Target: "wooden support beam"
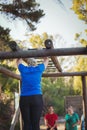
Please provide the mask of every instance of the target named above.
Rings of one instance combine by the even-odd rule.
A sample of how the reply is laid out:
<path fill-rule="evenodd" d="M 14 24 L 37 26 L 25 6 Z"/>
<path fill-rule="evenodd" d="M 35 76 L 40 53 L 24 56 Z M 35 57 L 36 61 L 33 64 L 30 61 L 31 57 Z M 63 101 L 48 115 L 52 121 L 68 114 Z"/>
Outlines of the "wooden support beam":
<path fill-rule="evenodd" d="M 71 76 L 87 76 L 87 72 L 62 72 L 58 73 L 45 73 L 44 72 L 43 77 L 58 77 Z"/>
<path fill-rule="evenodd" d="M 52 56 L 51 57 L 51 58 L 53 62 L 54 63 L 56 68 L 57 68 L 59 72 L 62 72 L 62 69 L 57 58 L 58 57 Z"/>
<path fill-rule="evenodd" d="M 84 115 L 85 117 L 85 130 L 87 130 L 87 92 L 86 88 L 87 90 L 86 85 L 86 77 L 84 76 L 82 76 L 82 83 L 83 95 L 83 101 L 84 109 L 84 113 L 82 113 L 86 115 Z"/>
<path fill-rule="evenodd" d="M 47 74 L 45 73 L 41 76 L 46 77 L 58 77 L 71 76 L 87 76 L 87 72 L 61 72 L 63 73 L 59 72 L 61 73 L 51 73 Z M 3 67 L 0 67 L 0 73 L 2 73 L 12 78 L 14 78 L 18 80 L 22 80 L 21 79 L 20 75 L 16 74 L 13 72 Z"/>
<path fill-rule="evenodd" d="M 19 106 L 17 110 L 16 110 L 12 120 L 10 130 L 14 130 L 15 128 L 16 123 L 18 122 L 18 118 L 20 113 L 20 109 Z"/>
<path fill-rule="evenodd" d="M 4 67 L 0 67 L 0 73 L 2 73 L 12 78 L 14 78 L 20 80 L 21 79 L 19 75 L 16 74 L 8 69 Z"/>
<path fill-rule="evenodd" d="M 35 50 L 20 51 L 14 52 L 0 52 L 0 59 L 11 59 L 20 58 L 24 58 L 39 57 L 54 56 L 64 56 L 79 55 L 87 55 L 87 48 L 85 47 L 80 47 L 78 48 L 67 48 L 53 49 L 49 49 Z"/>
<path fill-rule="evenodd" d="M 55 66 L 58 70 L 60 72 L 62 72 L 62 69 L 56 56 L 51 56 L 51 59 Z M 47 49 L 54 49 L 53 43 L 50 39 L 46 39 L 48 40 L 45 40 L 45 45 Z"/>

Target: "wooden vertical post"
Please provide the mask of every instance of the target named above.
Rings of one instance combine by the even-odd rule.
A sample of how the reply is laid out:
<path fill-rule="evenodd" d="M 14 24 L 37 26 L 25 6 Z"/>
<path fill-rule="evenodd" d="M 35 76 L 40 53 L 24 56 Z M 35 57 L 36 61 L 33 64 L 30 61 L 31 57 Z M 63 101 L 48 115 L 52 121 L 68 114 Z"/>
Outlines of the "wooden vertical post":
<path fill-rule="evenodd" d="M 21 113 L 20 114 L 19 118 L 20 126 L 20 130 L 23 130 L 23 125 Z M 19 82 L 19 96 L 20 94 L 21 83 L 21 79 Z M 20 99 L 19 98 L 19 100 L 20 100 Z"/>
<path fill-rule="evenodd" d="M 87 101 L 86 96 L 87 98 L 86 85 L 86 80 L 85 76 L 82 76 L 82 83 L 83 95 L 83 103 L 84 107 L 83 105 L 84 111 L 85 116 L 84 114 L 85 117 L 85 130 L 87 130 Z"/>

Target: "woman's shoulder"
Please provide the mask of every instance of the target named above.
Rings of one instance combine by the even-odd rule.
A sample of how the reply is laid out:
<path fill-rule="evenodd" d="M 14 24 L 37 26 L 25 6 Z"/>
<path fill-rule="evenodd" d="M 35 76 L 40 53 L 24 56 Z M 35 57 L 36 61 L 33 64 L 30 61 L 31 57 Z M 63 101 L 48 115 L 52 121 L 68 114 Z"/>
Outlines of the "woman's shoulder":
<path fill-rule="evenodd" d="M 35 65 L 36 70 L 41 70 L 41 71 L 45 70 L 45 66 L 42 62 L 40 65 L 39 63 L 36 67 Z"/>

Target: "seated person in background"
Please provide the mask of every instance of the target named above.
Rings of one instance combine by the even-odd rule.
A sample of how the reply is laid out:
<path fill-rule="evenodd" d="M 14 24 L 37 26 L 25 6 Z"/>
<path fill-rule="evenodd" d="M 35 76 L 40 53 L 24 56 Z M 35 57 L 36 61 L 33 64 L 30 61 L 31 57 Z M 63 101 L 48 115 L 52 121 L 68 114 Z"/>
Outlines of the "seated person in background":
<path fill-rule="evenodd" d="M 80 123 L 79 117 L 77 113 L 75 113 L 72 106 L 69 106 L 67 110 L 67 114 L 65 116 L 65 130 L 78 130 L 77 125 L 81 124 Z"/>
<path fill-rule="evenodd" d="M 54 110 L 53 106 L 50 106 L 48 110 L 49 111 L 44 117 L 45 125 L 47 126 L 47 130 L 57 130 L 57 124 L 58 116 L 55 112 L 54 114 Z"/>

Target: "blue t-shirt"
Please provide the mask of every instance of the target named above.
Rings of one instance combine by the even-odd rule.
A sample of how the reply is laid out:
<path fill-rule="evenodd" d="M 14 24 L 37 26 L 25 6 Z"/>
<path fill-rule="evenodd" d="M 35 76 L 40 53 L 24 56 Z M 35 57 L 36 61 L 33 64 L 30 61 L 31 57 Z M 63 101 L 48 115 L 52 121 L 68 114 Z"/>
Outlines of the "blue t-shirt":
<path fill-rule="evenodd" d="M 41 80 L 42 74 L 45 69 L 45 65 L 43 63 L 41 64 L 40 64 L 36 66 L 24 66 L 23 64 L 19 64 L 18 68 L 20 72 L 21 76 L 21 80 L 22 82 L 21 87 L 21 91 L 20 95 L 23 96 L 27 96 L 31 95 L 42 94 L 41 85 Z"/>

